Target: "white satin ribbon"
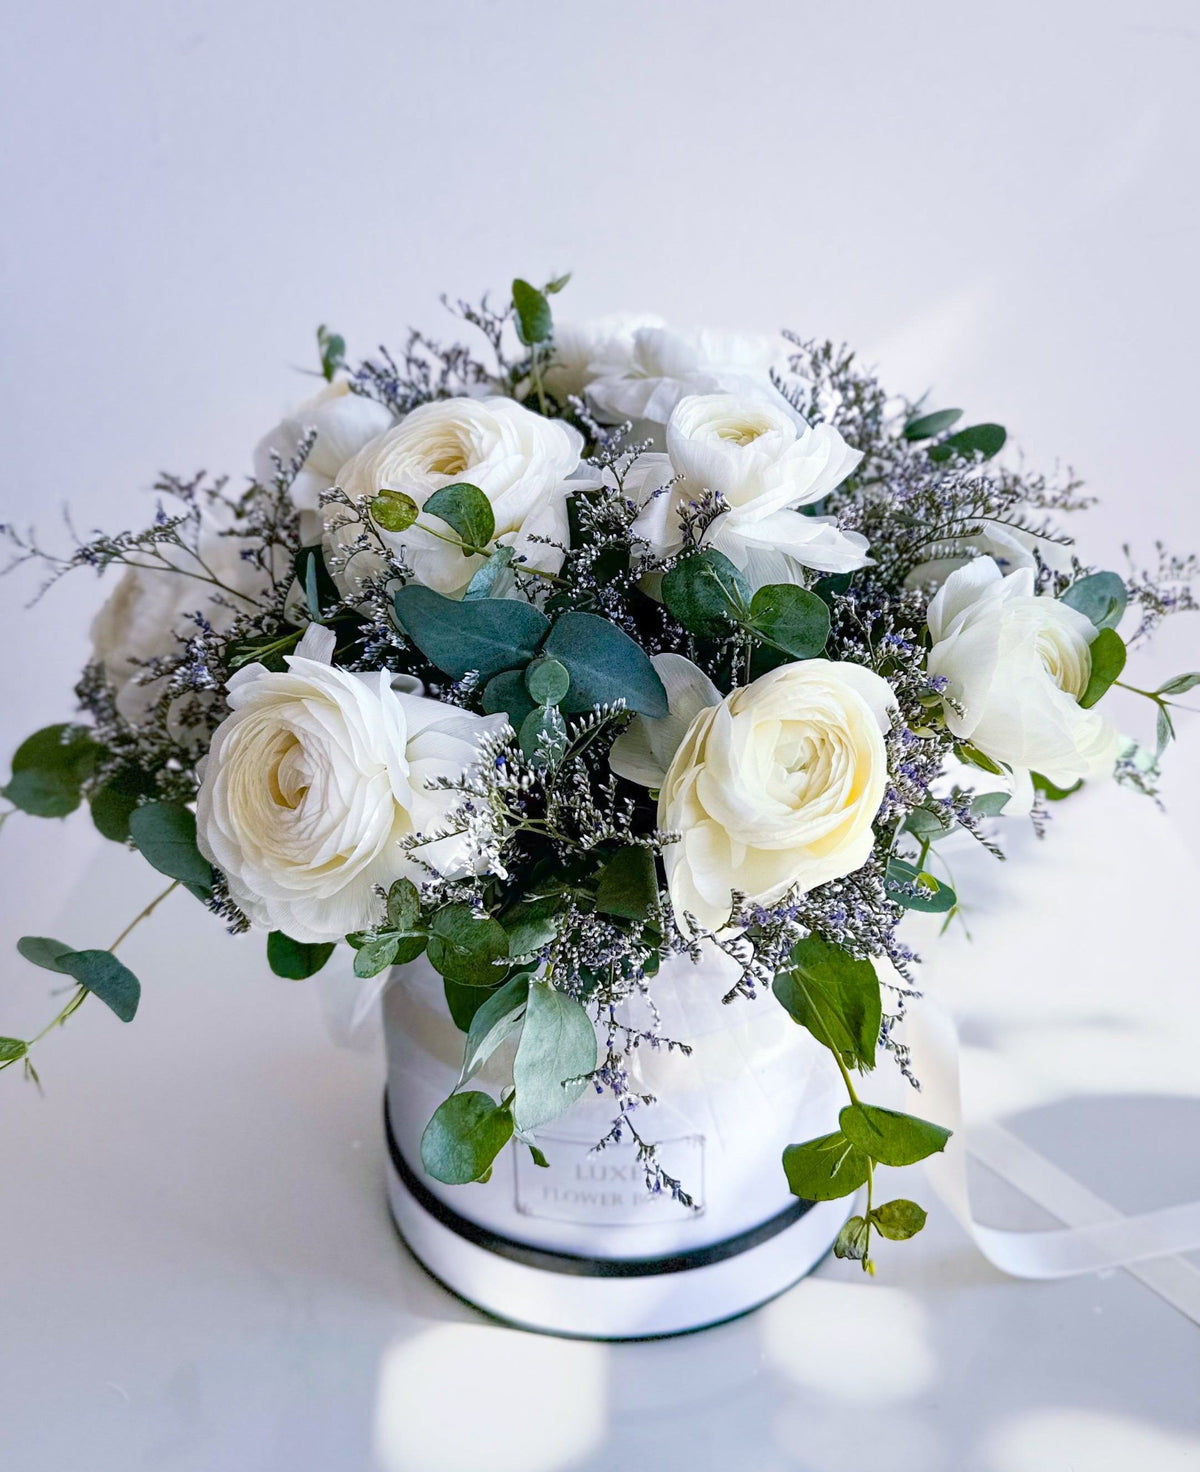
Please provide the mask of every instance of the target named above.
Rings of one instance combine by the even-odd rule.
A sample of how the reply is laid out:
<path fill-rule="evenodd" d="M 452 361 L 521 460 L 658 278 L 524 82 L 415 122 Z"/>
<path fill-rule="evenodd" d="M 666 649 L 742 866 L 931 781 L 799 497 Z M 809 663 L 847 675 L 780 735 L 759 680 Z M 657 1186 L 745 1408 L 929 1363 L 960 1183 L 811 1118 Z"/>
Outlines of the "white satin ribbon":
<path fill-rule="evenodd" d="M 926 999 L 909 1015 L 907 1026 L 916 1071 L 922 1079 L 927 1114 L 956 1132 L 945 1151 L 924 1163 L 932 1186 L 990 1263 L 1011 1276 L 1034 1279 L 1052 1279 L 1123 1268 L 1200 1326 L 1200 1269 L 1177 1254 L 1200 1250 L 1200 1200 L 1127 1217 L 998 1124 L 965 1127 L 962 1113 L 957 1034 L 951 1019 Z M 1064 1227 L 1032 1231 L 1013 1231 L 980 1225 L 972 1214 L 966 1172 L 968 1154 L 1061 1222 Z"/>

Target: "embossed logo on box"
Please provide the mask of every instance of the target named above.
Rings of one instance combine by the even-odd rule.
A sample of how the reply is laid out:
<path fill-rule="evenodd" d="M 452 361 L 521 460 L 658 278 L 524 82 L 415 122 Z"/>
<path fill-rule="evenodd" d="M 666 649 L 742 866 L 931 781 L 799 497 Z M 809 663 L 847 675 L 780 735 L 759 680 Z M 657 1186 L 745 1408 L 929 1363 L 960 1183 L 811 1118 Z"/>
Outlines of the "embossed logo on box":
<path fill-rule="evenodd" d="M 634 1225 L 695 1218 L 704 1208 L 704 1136 L 696 1134 L 659 1141 L 661 1164 L 696 1202 L 696 1209 L 681 1204 L 665 1189 L 655 1194 L 647 1188 L 644 1167 L 638 1160 L 634 1142 L 623 1142 L 595 1152 L 594 1141 L 580 1141 L 538 1133 L 539 1145 L 549 1163 L 547 1167 L 537 1166 L 526 1148 L 515 1146 L 515 1206 L 521 1214 L 552 1220 L 593 1225 Z"/>

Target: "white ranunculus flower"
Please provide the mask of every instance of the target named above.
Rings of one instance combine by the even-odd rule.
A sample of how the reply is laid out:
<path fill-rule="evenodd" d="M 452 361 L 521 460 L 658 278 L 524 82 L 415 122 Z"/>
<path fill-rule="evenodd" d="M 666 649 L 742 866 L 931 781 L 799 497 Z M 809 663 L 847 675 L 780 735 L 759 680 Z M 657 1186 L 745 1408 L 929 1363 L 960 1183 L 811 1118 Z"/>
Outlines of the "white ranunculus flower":
<path fill-rule="evenodd" d="M 132 725 L 140 725 L 164 691 L 162 679 L 145 680 L 147 663 L 181 654 L 184 640 L 198 632 L 197 613 L 219 633 L 228 629 L 239 613 L 249 612 L 271 592 L 271 580 L 263 570 L 240 555 L 249 545 L 245 537 L 221 534 L 232 528 L 232 521 L 220 522 L 206 512 L 202 518 L 197 545 L 204 566 L 187 553 L 164 542 L 159 549 L 171 562 L 171 567 L 148 564 L 126 567 L 90 626 L 94 660 L 103 665 L 106 678 L 115 687 L 117 709 Z M 206 579 L 211 575 L 221 586 Z"/>
<path fill-rule="evenodd" d="M 632 366 L 635 334 L 639 329 L 663 327 L 661 319 L 649 315 L 615 314 L 583 323 L 555 322 L 553 333 L 553 354 L 544 374 L 544 385 L 563 403 L 570 396 L 583 397 L 590 382 L 601 374 L 609 377 L 622 375 Z"/>
<path fill-rule="evenodd" d="M 952 572 L 929 606 L 927 617 L 932 643 L 927 662 L 929 675 L 947 680 L 946 693 L 960 709 L 946 703 L 945 717 L 948 729 L 993 760 L 1017 770 L 1034 770 L 1061 787 L 1111 771 L 1119 742 L 1115 729 L 1097 709 L 1083 709 L 1078 703 L 1091 675 L 1090 645 L 1098 632 L 1085 616 L 1054 598 L 1035 595 L 1033 570 L 1022 567 L 1005 578 L 995 560 L 983 556 Z"/>
<path fill-rule="evenodd" d="M 294 457 L 307 433 L 315 429 L 317 438 L 290 489 L 291 499 L 300 513 L 302 540 L 306 546 L 321 542 L 325 514 L 319 498 L 335 484 L 340 468 L 366 444 L 391 427 L 394 418 L 384 406 L 359 394 L 352 393 L 347 382 L 340 379 L 328 384 L 286 417 L 257 444 L 252 465 L 259 484 L 269 485 L 276 471 L 270 453 L 277 453 L 285 466 Z"/>
<path fill-rule="evenodd" d="M 683 547 L 679 511 L 706 489 L 720 494 L 729 507 L 707 530 L 704 542 L 725 554 L 744 573 L 754 589 L 768 583 L 797 582 L 801 566 L 831 573 L 850 571 L 868 564 L 867 541 L 859 534 L 839 529 L 834 518 L 807 516 L 795 508 L 820 500 L 852 473 L 862 458 L 831 425 L 808 426 L 781 396 L 716 394 L 683 397 L 672 412 L 666 431 L 667 457 L 644 456 L 642 509 L 633 529 L 659 554 L 671 554 Z M 658 487 L 674 475 L 675 483 L 667 494 L 655 494 L 649 479 L 658 471 Z"/>
<path fill-rule="evenodd" d="M 418 880 L 424 871 L 400 843 L 407 836 L 434 831 L 446 818 L 455 794 L 429 788 L 432 778 L 459 776 L 476 758 L 482 733 L 502 727 L 505 717 L 479 717 L 426 698 L 394 691 L 388 671 L 360 675 L 332 668 L 333 631 L 312 625 L 283 673 L 254 664 L 236 673 L 227 684 L 230 714 L 214 734 L 197 801 L 197 840 L 202 854 L 226 875 L 232 897 L 252 921 L 305 942 L 332 941 L 378 920 L 377 888 L 406 875 Z M 445 875 L 464 873 L 469 865 L 466 837 L 454 836 L 421 847 L 420 857 Z"/>
<path fill-rule="evenodd" d="M 639 716 L 613 746 L 609 761 L 618 774 L 659 789 L 658 827 L 682 834 L 663 854 L 675 916 L 691 913 L 703 928 L 718 930 L 729 921 L 734 890 L 761 904 L 772 904 L 791 891 L 803 892 L 860 868 L 874 845 L 872 825 L 887 786 L 886 734 L 896 702 L 886 680 L 859 665 L 816 659 L 783 666 L 721 699 L 707 677 L 680 656 L 666 655 L 653 660 L 668 691 L 670 714 L 659 722 Z"/>
<path fill-rule="evenodd" d="M 776 339 L 707 330 L 684 334 L 664 327 L 641 327 L 634 332 L 631 346 L 614 342 L 607 358 L 599 355 L 589 366 L 588 398 L 598 417 L 611 422 L 631 420 L 665 425 L 679 400 L 687 395 L 734 391 L 770 390 L 770 369 L 781 356 Z"/>
<path fill-rule="evenodd" d="M 569 534 L 566 497 L 587 482 L 569 479 L 577 472 L 584 442 L 578 431 L 564 422 L 546 418 L 503 396 L 478 399 L 459 397 L 421 405 L 390 431 L 368 444 L 341 469 L 338 484 L 355 501 L 366 503 L 384 488 L 404 492 L 420 506 L 436 490 L 460 481 L 475 485 L 489 498 L 495 519 L 494 544 L 512 546 L 518 562 L 529 568 L 552 573 L 559 569 Z M 460 597 L 484 559 L 478 555 L 464 556 L 459 547 L 416 524 L 400 533 L 379 532 L 386 544 L 405 554 L 418 582 L 448 596 Z M 376 569 L 369 555 L 358 554 L 340 575 L 335 551 L 334 568 L 352 590 L 357 579 Z M 435 517 L 428 518 L 431 527 L 453 539 L 454 533 Z M 334 540 L 345 540 L 345 529 L 334 529 Z"/>

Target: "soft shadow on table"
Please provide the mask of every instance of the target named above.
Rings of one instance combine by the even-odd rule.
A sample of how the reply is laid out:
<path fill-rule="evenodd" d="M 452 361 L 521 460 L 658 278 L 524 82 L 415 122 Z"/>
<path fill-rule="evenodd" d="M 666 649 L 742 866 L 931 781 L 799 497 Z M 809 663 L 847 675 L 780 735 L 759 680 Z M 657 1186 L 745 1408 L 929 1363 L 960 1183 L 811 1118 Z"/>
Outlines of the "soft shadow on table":
<path fill-rule="evenodd" d="M 874 1282 L 832 1259 L 813 1277 L 757 1312 L 723 1326 L 677 1339 L 608 1345 L 567 1342 L 507 1329 L 478 1315 L 425 1278 L 406 1278 L 414 1323 L 386 1351 L 380 1366 L 375 1433 L 378 1472 L 451 1472 L 475 1464 L 499 1472 L 601 1472 L 620 1466 L 687 1472 L 841 1472 L 858 1464 L 857 1448 L 886 1448 L 888 1472 L 1131 1472 L 1192 1472 L 1200 1463 L 1200 1331 L 1124 1272 L 1049 1283 L 1018 1283 L 991 1269 L 935 1205 L 925 1245 L 885 1246 Z M 1140 1096 L 1069 1099 L 1008 1119 L 1006 1125 L 1123 1211 L 1146 1209 L 1199 1195 L 1200 1100 Z M 981 1172 L 972 1185 L 977 1214 L 995 1225 L 1025 1228 L 1050 1224 L 1046 1217 Z"/>

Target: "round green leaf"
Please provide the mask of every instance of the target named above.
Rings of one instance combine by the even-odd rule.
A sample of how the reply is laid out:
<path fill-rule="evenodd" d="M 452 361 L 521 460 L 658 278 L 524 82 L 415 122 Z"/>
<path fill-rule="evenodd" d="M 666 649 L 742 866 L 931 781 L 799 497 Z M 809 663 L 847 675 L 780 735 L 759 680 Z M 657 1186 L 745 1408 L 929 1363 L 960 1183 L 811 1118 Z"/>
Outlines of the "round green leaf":
<path fill-rule="evenodd" d="M 74 948 L 56 940 L 46 937 L 24 936 L 17 941 L 17 950 L 24 958 L 37 966 L 63 974 L 69 974 L 65 960 L 75 953 Z"/>
<path fill-rule="evenodd" d="M 839 1131 L 805 1143 L 787 1146 L 783 1153 L 783 1163 L 790 1190 L 801 1199 L 812 1201 L 826 1201 L 848 1196 L 865 1183 L 869 1172 L 870 1158 Z"/>
<path fill-rule="evenodd" d="M 62 960 L 61 968 L 103 1002 L 124 1022 L 131 1022 L 136 1013 L 140 997 L 140 984 L 137 978 L 117 957 L 107 950 L 84 950 L 72 952 Z"/>
<path fill-rule="evenodd" d="M 11 765 L 14 773 L 27 770 L 62 773 L 78 782 L 93 774 L 96 760 L 102 749 L 82 728 L 68 724 L 57 724 L 40 730 L 24 740 L 14 754 Z"/>
<path fill-rule="evenodd" d="M 951 1135 L 949 1130 L 917 1117 L 867 1104 L 857 1103 L 844 1107 L 839 1117 L 840 1130 L 849 1140 L 873 1159 L 889 1166 L 899 1167 L 913 1164 L 944 1148 Z"/>
<path fill-rule="evenodd" d="M 627 846 L 618 850 L 600 871 L 597 887 L 596 908 L 598 912 L 632 920 L 645 920 L 658 907 L 658 890 L 654 854 L 642 846 Z"/>
<path fill-rule="evenodd" d="M 1081 707 L 1088 708 L 1096 704 L 1118 678 L 1124 669 L 1127 653 L 1125 645 L 1114 629 L 1106 627 L 1100 629 L 1090 646 L 1091 672 L 1087 686 L 1078 702 Z"/>
<path fill-rule="evenodd" d="M 135 845 L 151 865 L 160 872 L 187 885 L 207 890 L 212 886 L 212 868 L 197 848 L 195 815 L 182 804 L 170 802 L 152 802 L 134 810 L 129 819 L 130 836 Z"/>
<path fill-rule="evenodd" d="M 478 914 L 466 903 L 456 903 L 444 907 L 435 913 L 429 924 L 428 957 L 431 964 L 445 979 L 467 986 L 492 986 L 503 979 L 503 968 L 499 964 L 508 957 L 508 938 L 502 926 L 491 916 Z"/>
<path fill-rule="evenodd" d="M 1084 615 L 1098 629 L 1116 629 L 1124 613 L 1128 596 L 1125 582 L 1117 573 L 1104 571 L 1086 576 L 1070 586 L 1062 595 L 1060 601 Z"/>
<path fill-rule="evenodd" d="M 567 694 L 570 683 L 568 671 L 558 660 L 551 658 L 541 658 L 534 661 L 525 672 L 525 684 L 530 696 L 539 705 L 550 706 L 559 704 Z"/>
<path fill-rule="evenodd" d="M 483 1178 L 513 1133 L 513 1116 L 507 1108 L 498 1107 L 488 1094 L 477 1091 L 453 1094 L 436 1110 L 421 1139 L 421 1158 L 425 1169 L 431 1177 L 446 1184 L 464 1184 Z"/>
<path fill-rule="evenodd" d="M 527 282 L 519 278 L 512 282 L 512 291 L 518 336 L 521 342 L 528 346 L 550 340 L 553 328 L 551 308 L 545 295 Z"/>
<path fill-rule="evenodd" d="M 551 983 L 539 980 L 530 982 L 525 1017 L 513 1069 L 513 1079 L 516 1090 L 514 1109 L 518 1129 L 530 1131 L 563 1114 L 582 1094 L 587 1086 L 585 1076 L 596 1068 L 597 1046 L 595 1027 L 582 1005 L 568 994 L 558 991 Z"/>
<path fill-rule="evenodd" d="M 409 878 L 400 878 L 391 885 L 388 893 L 386 910 L 388 927 L 397 930 L 409 930 L 415 927 L 420 914 L 420 898 L 418 890 Z"/>
<path fill-rule="evenodd" d="M 397 936 L 385 933 L 365 942 L 356 952 L 353 965 L 354 974 L 360 978 L 371 978 L 394 964 L 398 946 Z"/>
<path fill-rule="evenodd" d="M 521 725 L 518 740 L 521 751 L 536 766 L 556 766 L 561 760 L 569 743 L 565 720 L 556 706 L 539 706 L 534 708 Z"/>
<path fill-rule="evenodd" d="M 267 949 L 268 962 L 273 973 L 286 979 L 303 980 L 316 973 L 325 965 L 335 948 L 334 943 L 313 943 L 297 941 L 280 931 L 273 931 L 268 934 Z"/>
<path fill-rule="evenodd" d="M 862 1068 L 873 1068 L 882 1019 L 880 982 L 871 961 L 853 957 L 843 949 L 812 935 L 796 943 L 790 954 L 788 966 L 777 975 L 772 986 L 776 998 L 795 1021 L 809 1029 L 817 1040 Z"/>
<path fill-rule="evenodd" d="M 931 447 L 928 452 L 930 459 L 938 463 L 946 462 L 953 458 L 972 459 L 977 453 L 985 460 L 992 458 L 1002 449 L 1006 441 L 1007 433 L 1003 427 L 994 423 L 984 423 L 966 428 Z"/>
<path fill-rule="evenodd" d="M 395 593 L 394 601 L 398 623 L 432 664 L 455 680 L 474 670 L 485 680 L 499 672 L 526 666 L 534 657 L 550 623 L 538 609 L 520 600 L 487 598 L 460 602 L 444 597 L 433 590 L 413 583 Z"/>
<path fill-rule="evenodd" d="M 880 1205 L 871 1212 L 871 1222 L 886 1239 L 893 1240 L 907 1240 L 921 1231 L 927 1221 L 927 1214 L 921 1206 L 911 1200 L 897 1199 Z"/>
<path fill-rule="evenodd" d="M 586 612 L 568 611 L 558 618 L 543 645 L 544 654 L 564 665 L 571 683 L 561 705 L 567 713 L 582 713 L 596 706 L 624 701 L 626 709 L 657 719 L 669 713 L 665 688 L 649 657 L 631 637 L 606 618 Z"/>
<path fill-rule="evenodd" d="M 957 896 L 952 887 L 903 859 L 894 856 L 888 860 L 885 882 L 889 897 L 902 907 L 921 913 L 946 913 L 957 905 Z"/>
<path fill-rule="evenodd" d="M 817 657 L 824 649 L 830 632 L 830 611 L 828 605 L 814 593 L 797 586 L 783 584 L 764 586 L 755 593 L 750 605 L 749 620 L 754 630 L 797 661 Z"/>
<path fill-rule="evenodd" d="M 385 488 L 374 496 L 369 504 L 372 517 L 380 528 L 391 533 L 403 532 L 417 520 L 418 506 L 414 499 L 405 493 Z"/>
<path fill-rule="evenodd" d="M 81 800 L 79 781 L 68 772 L 28 768 L 14 772 L 9 782 L 3 789 L 3 794 L 14 806 L 30 815 L 49 818 L 66 816 L 78 807 Z"/>
<path fill-rule="evenodd" d="M 441 488 L 426 499 L 421 509 L 423 514 L 435 516 L 450 525 L 464 543 L 464 555 L 472 555 L 474 551 L 486 549 L 495 534 L 495 520 L 492 506 L 484 492 L 472 484 L 463 482 Z"/>
<path fill-rule="evenodd" d="M 707 548 L 683 558 L 663 576 L 662 597 L 667 608 L 689 632 L 704 636 L 727 632 L 729 623 L 743 617 L 751 600 L 750 590 L 741 573 L 727 557 L 713 549 Z"/>

